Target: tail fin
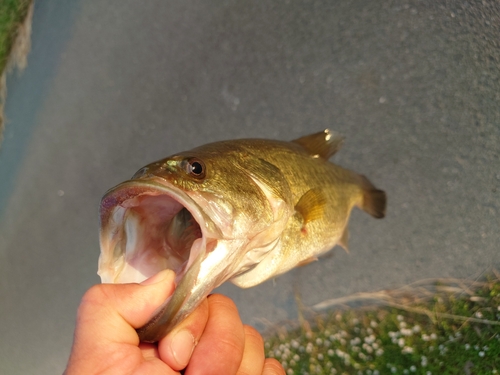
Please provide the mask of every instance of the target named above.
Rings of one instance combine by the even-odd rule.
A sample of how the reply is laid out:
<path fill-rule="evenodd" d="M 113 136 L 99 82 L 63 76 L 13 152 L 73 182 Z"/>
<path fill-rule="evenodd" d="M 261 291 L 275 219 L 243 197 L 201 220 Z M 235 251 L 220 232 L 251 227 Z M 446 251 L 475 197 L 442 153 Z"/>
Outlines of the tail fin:
<path fill-rule="evenodd" d="M 385 192 L 376 188 L 365 176 L 360 175 L 361 186 L 363 190 L 363 200 L 361 204 L 361 208 L 366 212 L 372 216 L 376 218 L 381 218 L 385 217 L 387 200 Z"/>

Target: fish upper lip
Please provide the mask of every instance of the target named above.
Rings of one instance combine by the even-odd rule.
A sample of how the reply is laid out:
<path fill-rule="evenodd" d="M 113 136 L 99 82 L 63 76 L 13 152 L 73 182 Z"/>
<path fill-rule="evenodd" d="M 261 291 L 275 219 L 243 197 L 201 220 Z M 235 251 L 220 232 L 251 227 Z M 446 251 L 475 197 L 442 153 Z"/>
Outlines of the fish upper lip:
<path fill-rule="evenodd" d="M 204 213 L 195 201 L 182 190 L 172 185 L 167 181 L 158 177 L 152 177 L 126 181 L 108 190 L 101 200 L 100 211 L 100 236 L 101 254 L 99 260 L 99 269 L 98 273 L 101 277 L 102 282 L 139 282 L 152 275 L 142 273 L 137 269 L 137 275 L 132 280 L 120 279 L 120 273 L 123 267 L 129 266 L 127 262 L 134 258 L 134 252 L 143 250 L 135 248 L 139 242 L 145 240 L 141 237 L 140 228 L 134 229 L 130 226 L 140 227 L 145 221 L 147 226 L 147 216 L 132 220 L 128 218 L 129 208 L 141 207 L 141 199 L 160 197 L 164 202 L 164 206 L 178 212 L 184 207 L 189 211 L 198 224 L 201 231 L 201 237 L 193 241 L 187 260 L 175 268 L 177 282 L 181 279 L 198 256 L 206 252 L 207 242 L 219 238 L 219 233 L 210 233 L 207 224 L 210 220 Z M 154 273 L 159 272 L 158 265 L 155 265 L 156 269 Z M 132 232 L 131 238 L 122 238 L 128 236 Z M 217 230 L 215 225 L 209 226 Z M 165 257 L 164 264 L 168 262 Z M 169 262 L 167 268 L 172 265 Z M 171 218 L 177 213 L 173 213 Z"/>

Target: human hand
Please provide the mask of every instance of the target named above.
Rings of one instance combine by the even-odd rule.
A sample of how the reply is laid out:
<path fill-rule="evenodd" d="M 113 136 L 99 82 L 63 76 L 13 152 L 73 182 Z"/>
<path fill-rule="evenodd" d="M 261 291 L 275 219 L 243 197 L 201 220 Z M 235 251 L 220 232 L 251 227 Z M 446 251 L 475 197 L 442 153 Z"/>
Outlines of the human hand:
<path fill-rule="evenodd" d="M 94 286 L 86 292 L 79 307 L 73 345 L 65 375 L 84 374 L 177 374 L 185 368 L 185 375 L 202 374 L 243 374 L 284 375 L 285 373 L 280 363 L 274 359 L 265 359 L 263 339 L 255 329 L 242 323 L 235 305 L 229 298 L 221 295 L 211 295 L 185 320 L 157 344 L 140 343 L 135 329 L 143 326 L 150 318 L 154 312 L 173 292 L 175 288 L 173 271 L 165 270 L 139 284 L 102 284 Z"/>

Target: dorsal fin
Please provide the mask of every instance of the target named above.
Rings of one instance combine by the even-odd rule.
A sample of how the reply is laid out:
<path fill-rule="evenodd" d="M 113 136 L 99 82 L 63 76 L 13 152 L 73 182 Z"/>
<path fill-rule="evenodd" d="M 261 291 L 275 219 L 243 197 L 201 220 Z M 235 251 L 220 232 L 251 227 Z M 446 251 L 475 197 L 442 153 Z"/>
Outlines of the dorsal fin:
<path fill-rule="evenodd" d="M 325 129 L 324 131 L 305 136 L 292 141 L 294 143 L 298 144 L 304 148 L 310 155 L 317 158 L 320 157 L 327 160 L 338 151 L 341 147 L 343 143 L 344 139 L 339 133 Z"/>

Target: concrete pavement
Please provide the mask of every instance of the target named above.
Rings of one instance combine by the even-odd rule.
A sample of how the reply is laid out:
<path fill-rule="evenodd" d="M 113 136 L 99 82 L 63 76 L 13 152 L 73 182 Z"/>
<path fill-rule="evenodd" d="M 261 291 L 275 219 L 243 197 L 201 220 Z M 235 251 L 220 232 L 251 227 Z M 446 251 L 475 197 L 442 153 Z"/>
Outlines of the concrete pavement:
<path fill-rule="evenodd" d="M 395 287 L 427 277 L 476 277 L 492 267 L 499 268 L 500 218 L 500 7 L 496 1 L 470 2 L 446 1 L 321 1 L 283 2 L 123 1 L 37 1 L 33 21 L 32 51 L 25 74 L 8 78 L 7 121 L 0 161 L 0 374 L 50 374 L 62 372 L 69 353 L 76 309 L 84 291 L 99 280 L 96 274 L 98 253 L 97 210 L 102 193 L 151 161 L 210 141 L 246 137 L 290 139 L 329 127 L 346 135 L 346 144 L 333 161 L 366 175 L 388 194 L 388 216 L 380 222 L 357 210 L 351 220 L 350 255 L 336 247 L 329 257 L 251 289 L 243 291 L 229 284 L 218 289 L 235 300 L 245 322 L 264 329 L 263 321 L 274 323 L 297 317 L 292 285 L 297 284 L 306 305 L 356 292 Z"/>

